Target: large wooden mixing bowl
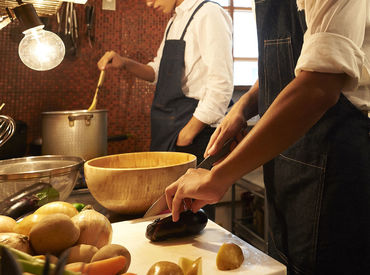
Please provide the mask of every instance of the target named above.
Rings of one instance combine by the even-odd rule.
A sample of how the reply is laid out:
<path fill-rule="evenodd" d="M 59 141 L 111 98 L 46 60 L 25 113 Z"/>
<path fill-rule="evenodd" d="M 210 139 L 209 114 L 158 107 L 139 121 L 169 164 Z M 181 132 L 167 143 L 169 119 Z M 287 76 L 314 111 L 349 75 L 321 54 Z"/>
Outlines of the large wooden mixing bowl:
<path fill-rule="evenodd" d="M 176 152 L 137 152 L 105 156 L 93 159 L 84 163 L 84 171 L 86 183 L 92 195 L 101 205 L 110 210 L 122 214 L 140 214 L 145 212 L 159 196 L 163 194 L 166 187 L 177 179 L 186 172 L 188 168 L 194 168 L 196 165 L 196 156 L 191 154 Z"/>

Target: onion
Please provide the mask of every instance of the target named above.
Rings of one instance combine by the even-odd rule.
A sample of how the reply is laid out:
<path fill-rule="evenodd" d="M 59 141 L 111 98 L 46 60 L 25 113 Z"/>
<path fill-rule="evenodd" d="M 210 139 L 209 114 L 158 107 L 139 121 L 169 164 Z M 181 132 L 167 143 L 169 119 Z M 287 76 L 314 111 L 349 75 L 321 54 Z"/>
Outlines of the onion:
<path fill-rule="evenodd" d="M 44 214 L 46 215 L 58 213 L 69 215 L 67 216 L 72 217 L 77 214 L 78 214 L 78 210 L 70 203 L 62 201 L 55 201 L 46 204 L 37 209 L 34 213 L 39 214 Z"/>
<path fill-rule="evenodd" d="M 14 228 L 16 224 L 16 221 L 12 218 L 7 216 L 1 215 L 0 216 L 0 232 L 14 232 Z"/>
<path fill-rule="evenodd" d="M 16 249 L 24 252 L 29 254 L 33 254 L 31 250 L 28 236 L 22 235 L 23 234 L 11 233 L 0 233 L 0 243 Z"/>
<path fill-rule="evenodd" d="M 112 228 L 111 224 L 107 218 L 102 214 L 96 211 L 90 206 L 86 206 L 80 213 L 72 217 L 72 221 L 80 228 L 80 237 L 76 244 L 85 244 L 94 246 L 100 248 L 110 243 L 112 238 Z"/>

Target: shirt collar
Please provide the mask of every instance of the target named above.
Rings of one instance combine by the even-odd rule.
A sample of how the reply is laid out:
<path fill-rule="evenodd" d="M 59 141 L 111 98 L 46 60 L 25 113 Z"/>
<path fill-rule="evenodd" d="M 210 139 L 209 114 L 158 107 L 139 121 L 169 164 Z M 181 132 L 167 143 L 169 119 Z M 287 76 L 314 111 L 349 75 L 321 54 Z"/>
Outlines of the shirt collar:
<path fill-rule="evenodd" d="M 184 0 L 180 5 L 175 8 L 175 14 L 182 14 L 192 9 L 194 6 L 199 0 Z"/>

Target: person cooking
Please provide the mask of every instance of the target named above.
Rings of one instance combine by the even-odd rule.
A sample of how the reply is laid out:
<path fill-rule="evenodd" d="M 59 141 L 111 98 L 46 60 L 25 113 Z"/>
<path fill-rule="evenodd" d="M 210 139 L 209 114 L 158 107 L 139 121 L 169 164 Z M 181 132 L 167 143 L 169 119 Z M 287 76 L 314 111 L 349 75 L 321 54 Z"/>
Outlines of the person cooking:
<path fill-rule="evenodd" d="M 163 40 L 153 61 L 147 64 L 143 64 L 122 56 L 113 51 L 107 51 L 98 63 L 99 70 L 106 70 L 112 68 L 122 68 L 140 78 L 157 84 L 151 109 L 151 151 L 177 151 L 191 153 L 197 156 L 198 164 L 203 158 L 203 153 L 214 130 L 224 116 L 231 100 L 233 89 L 232 25 L 232 20 L 219 4 L 198 0 L 153 0 L 146 3 L 150 7 L 165 14 L 173 14 L 167 25 Z"/>
<path fill-rule="evenodd" d="M 251 130 L 225 159 L 213 167 L 211 171 L 200 169 L 192 169 L 166 189 L 166 199 L 175 221 L 179 220 L 179 214 L 183 209 L 183 200 L 192 199 L 191 209 L 195 212 L 205 205 L 218 202 L 233 183 L 245 174 L 264 164 L 264 179 L 268 204 L 269 234 L 268 246 L 269 254 L 287 266 L 288 274 L 367 274 L 370 269 L 370 139 L 369 135 L 370 121 L 368 114 L 370 107 L 370 0 L 339 0 L 335 1 L 323 0 L 287 1 L 266 0 L 255 2 L 259 50 L 259 80 L 234 106 L 213 134 L 204 155 L 216 153 L 227 139 L 238 136 L 246 121 L 259 111 L 261 118 Z"/>

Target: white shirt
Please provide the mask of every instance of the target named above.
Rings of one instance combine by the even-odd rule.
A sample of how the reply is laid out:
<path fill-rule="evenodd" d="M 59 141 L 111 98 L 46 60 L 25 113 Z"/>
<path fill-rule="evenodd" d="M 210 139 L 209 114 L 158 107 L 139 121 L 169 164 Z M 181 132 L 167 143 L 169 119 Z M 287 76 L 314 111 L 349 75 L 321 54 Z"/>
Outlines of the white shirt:
<path fill-rule="evenodd" d="M 197 107 L 193 115 L 199 120 L 214 127 L 218 125 L 225 114 L 233 92 L 233 68 L 232 45 L 232 21 L 230 17 L 224 9 L 215 3 L 207 3 L 200 8 L 194 17 L 187 30 L 184 40 L 186 41 L 185 54 L 185 68 L 182 80 L 182 89 L 185 96 L 199 100 Z M 169 32 L 167 39 L 179 40 L 192 13 L 203 0 L 186 0 L 176 8 L 173 16 L 167 24 L 166 31 L 173 20 L 173 23 Z M 164 37 L 154 60 L 147 64 L 154 69 L 157 81 L 160 62 L 166 37 Z"/>
<path fill-rule="evenodd" d="M 370 110 L 370 0 L 297 0 L 298 9 L 304 9 L 308 29 L 304 36 L 304 41 L 300 57 L 297 63 L 295 71 L 297 76 L 302 70 L 330 73 L 345 73 L 349 76 L 342 93 L 360 110 Z"/>

